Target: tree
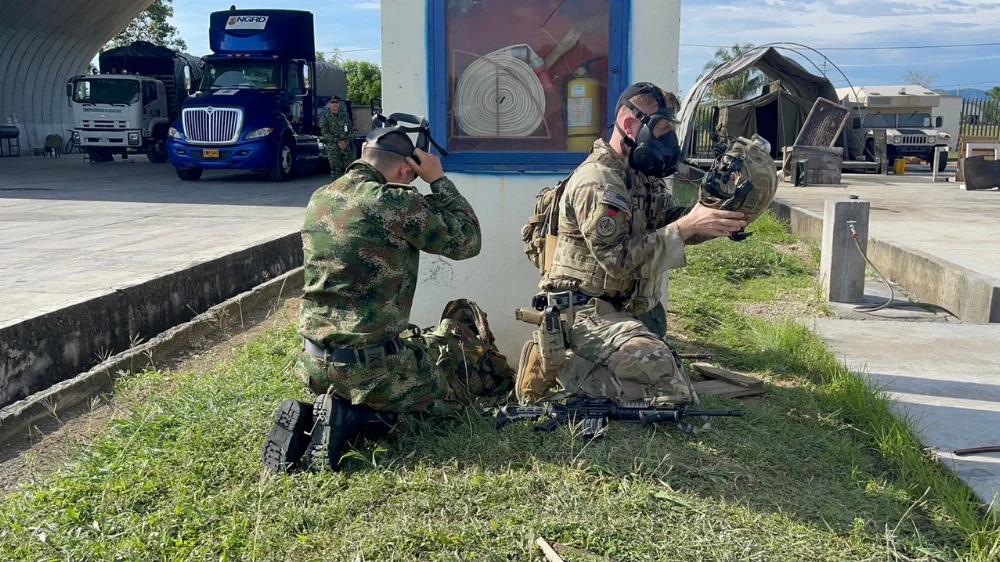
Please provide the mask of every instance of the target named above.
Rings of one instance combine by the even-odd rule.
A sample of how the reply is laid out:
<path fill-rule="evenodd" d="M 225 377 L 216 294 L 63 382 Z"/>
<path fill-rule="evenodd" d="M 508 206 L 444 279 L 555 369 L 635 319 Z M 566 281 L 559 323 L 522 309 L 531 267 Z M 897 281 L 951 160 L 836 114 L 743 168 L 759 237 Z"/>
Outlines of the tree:
<path fill-rule="evenodd" d="M 154 0 L 150 6 L 142 12 L 110 41 L 104 46 L 108 49 L 124 46 L 140 40 L 179 51 L 184 51 L 188 48 L 186 42 L 178 36 L 177 28 L 170 24 L 168 20 L 175 15 L 171 0 Z"/>
<path fill-rule="evenodd" d="M 767 76 L 754 69 L 749 69 L 739 74 L 714 84 L 709 94 L 710 98 L 716 100 L 744 100 L 756 95 L 765 87 L 772 82 Z M 721 48 L 716 51 L 715 58 L 704 65 L 702 74 L 699 79 L 720 65 L 735 59 L 751 51 L 755 46 L 751 43 L 744 43 L 743 45 L 735 44 L 729 49 Z"/>
<path fill-rule="evenodd" d="M 918 85 L 930 89 L 938 76 L 926 70 L 918 70 L 910 69 L 903 74 L 903 80 L 909 85 Z"/>
<path fill-rule="evenodd" d="M 329 58 L 324 52 L 320 51 L 316 51 L 316 55 L 317 61 L 328 62 L 338 65 L 342 64 L 344 61 L 344 59 L 338 48 L 334 48 L 331 52 Z"/>
<path fill-rule="evenodd" d="M 348 88 L 348 99 L 355 105 L 367 105 L 371 103 L 371 99 L 381 97 L 382 83 L 381 68 L 374 63 L 367 61 L 346 60 L 340 66 L 347 72 Z"/>
<path fill-rule="evenodd" d="M 996 103 L 1000 103 L 1000 86 L 995 86 L 988 91 L 987 90 L 987 94 L 992 101 Z"/>

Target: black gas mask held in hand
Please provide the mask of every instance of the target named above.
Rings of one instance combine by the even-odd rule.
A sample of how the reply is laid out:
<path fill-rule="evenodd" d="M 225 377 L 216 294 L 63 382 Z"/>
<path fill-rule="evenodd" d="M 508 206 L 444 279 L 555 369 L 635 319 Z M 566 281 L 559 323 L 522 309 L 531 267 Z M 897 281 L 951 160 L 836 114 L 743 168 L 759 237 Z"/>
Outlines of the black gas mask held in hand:
<path fill-rule="evenodd" d="M 402 113 L 394 113 L 386 117 L 379 112 L 373 115 L 373 129 L 366 137 L 366 142 L 368 147 L 387 151 L 411 158 L 419 165 L 419 159 L 415 153 L 407 153 L 395 147 L 380 142 L 385 136 L 395 132 L 407 133 L 417 133 L 417 139 L 414 144 L 415 148 L 429 153 L 431 145 L 437 149 L 443 157 L 448 158 L 448 152 L 435 142 L 431 135 L 429 123 L 425 117 Z M 400 122 L 411 123 L 417 126 L 409 126 L 401 125 Z"/>

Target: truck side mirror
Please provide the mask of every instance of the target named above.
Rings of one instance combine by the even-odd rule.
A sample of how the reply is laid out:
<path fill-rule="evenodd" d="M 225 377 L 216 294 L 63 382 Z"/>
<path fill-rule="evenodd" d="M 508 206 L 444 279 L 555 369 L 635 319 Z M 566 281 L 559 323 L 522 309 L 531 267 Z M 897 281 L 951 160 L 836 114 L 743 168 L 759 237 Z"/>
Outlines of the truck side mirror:
<path fill-rule="evenodd" d="M 310 68 L 307 63 L 303 63 L 301 67 L 301 73 L 303 81 L 303 87 L 306 92 L 312 89 Z"/>
<path fill-rule="evenodd" d="M 935 128 L 939 128 L 943 126 L 943 119 L 941 116 L 937 116 L 935 120 Z"/>
<path fill-rule="evenodd" d="M 183 72 L 184 74 L 184 86 L 186 92 L 190 93 L 192 89 L 192 80 L 190 66 L 185 64 Z"/>

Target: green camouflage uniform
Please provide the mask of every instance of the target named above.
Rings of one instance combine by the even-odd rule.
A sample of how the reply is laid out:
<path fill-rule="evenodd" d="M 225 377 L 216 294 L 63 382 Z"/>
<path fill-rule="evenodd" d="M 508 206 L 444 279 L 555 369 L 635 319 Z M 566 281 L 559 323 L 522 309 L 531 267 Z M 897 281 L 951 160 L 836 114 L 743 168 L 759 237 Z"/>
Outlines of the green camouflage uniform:
<path fill-rule="evenodd" d="M 586 395 L 628 400 L 661 397 L 680 403 L 698 400 L 693 389 L 663 338 L 666 326 L 660 291 L 665 270 L 686 266 L 685 243 L 673 222 L 677 214 L 666 182 L 631 170 L 603 139 L 598 139 L 586 161 L 579 166 L 567 183 L 559 207 L 559 231 L 552 264 L 538 286 L 545 291 L 577 291 L 607 300 L 595 299 L 575 310 L 575 320 L 567 336 L 571 353 L 556 377 L 566 390 Z"/>
<path fill-rule="evenodd" d="M 336 178 L 343 175 L 348 166 L 354 159 L 353 127 L 346 113 L 341 110 L 336 114 L 328 110 L 320 119 L 320 129 L 326 146 L 328 159 L 330 164 L 331 175 Z M 347 141 L 347 149 L 342 149 L 337 145 L 341 141 Z"/>
<path fill-rule="evenodd" d="M 297 377 L 319 395 L 332 386 L 335 393 L 355 404 L 363 404 L 378 410 L 400 412 L 423 410 L 442 413 L 454 411 L 477 394 L 489 394 L 497 390 L 492 383 L 471 383 L 466 377 L 470 372 L 486 381 L 494 374 L 512 380 L 513 372 L 495 348 L 484 319 L 467 319 L 450 323 L 443 319 L 437 330 L 423 333 L 408 321 L 417 283 L 420 251 L 462 261 L 480 254 L 481 232 L 478 219 L 471 206 L 446 176 L 431 184 L 432 195 L 423 196 L 413 186 L 387 183 L 383 175 L 363 160 L 353 162 L 342 177 L 316 191 L 309 202 L 302 232 L 304 256 L 304 292 L 298 333 L 321 346 L 352 349 L 372 347 L 402 334 L 403 351 L 385 357 L 385 369 L 373 369 L 362 363 L 346 364 L 328 362 L 303 352 L 296 363 Z M 470 333 L 469 325 L 479 325 L 478 334 Z"/>

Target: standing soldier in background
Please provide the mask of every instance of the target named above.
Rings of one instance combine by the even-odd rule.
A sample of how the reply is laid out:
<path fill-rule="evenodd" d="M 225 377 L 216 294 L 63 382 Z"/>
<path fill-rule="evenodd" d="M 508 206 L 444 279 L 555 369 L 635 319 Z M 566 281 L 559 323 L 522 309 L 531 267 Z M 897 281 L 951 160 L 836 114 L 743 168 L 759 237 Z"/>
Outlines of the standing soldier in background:
<path fill-rule="evenodd" d="M 343 175 L 347 167 L 354 159 L 351 143 L 354 133 L 354 128 L 346 113 L 340 112 L 340 96 L 333 96 L 328 103 L 328 112 L 324 114 L 320 121 L 321 133 L 325 142 L 332 177 L 337 178 Z"/>

